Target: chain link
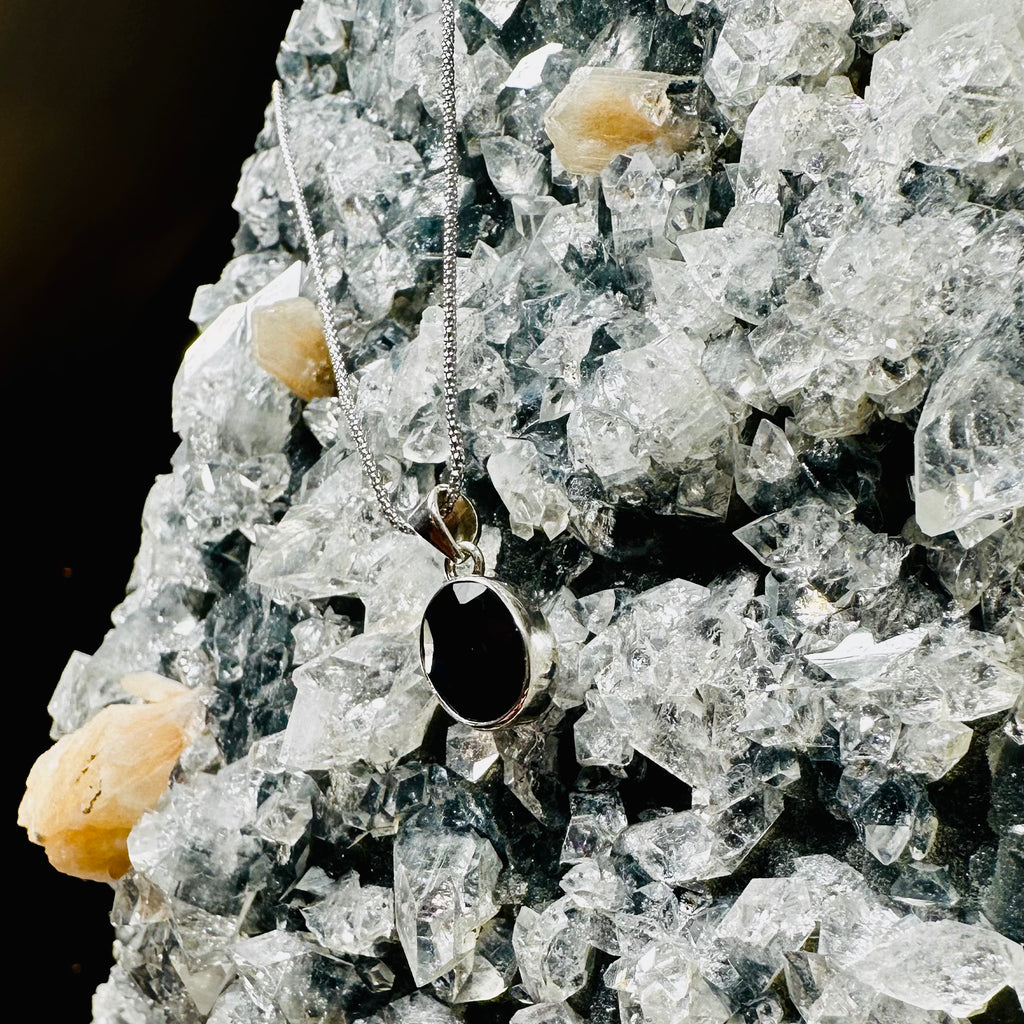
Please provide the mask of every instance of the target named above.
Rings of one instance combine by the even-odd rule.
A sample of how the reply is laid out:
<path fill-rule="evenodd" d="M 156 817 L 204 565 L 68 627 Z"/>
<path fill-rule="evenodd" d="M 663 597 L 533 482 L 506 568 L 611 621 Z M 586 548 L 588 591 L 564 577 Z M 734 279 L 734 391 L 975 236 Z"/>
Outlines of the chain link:
<path fill-rule="evenodd" d="M 443 127 L 442 138 L 445 167 L 442 246 L 442 277 L 444 406 L 449 438 L 450 452 L 444 480 L 447 486 L 441 497 L 440 511 L 443 517 L 448 514 L 461 493 L 464 481 L 465 453 L 458 414 L 457 351 L 457 296 L 456 292 L 459 194 L 455 62 L 455 0 L 441 0 L 442 43 L 440 65 L 440 77 Z"/>
<path fill-rule="evenodd" d="M 440 79 L 443 122 L 442 141 L 445 163 L 442 247 L 443 373 L 443 402 L 450 452 L 443 479 L 446 486 L 439 492 L 439 510 L 443 516 L 448 514 L 461 493 L 464 481 L 465 453 L 458 415 L 456 270 L 459 200 L 457 125 L 455 79 L 455 0 L 441 0 L 442 41 L 440 65 Z M 275 117 L 281 152 L 306 246 L 325 337 L 337 385 L 338 398 L 364 470 L 383 514 L 391 525 L 402 532 L 413 533 L 413 528 L 391 500 L 385 478 L 371 451 L 357 411 L 352 379 L 346 368 L 334 321 L 334 311 L 326 283 L 322 254 L 296 171 L 281 81 L 275 81 L 272 90 Z"/>

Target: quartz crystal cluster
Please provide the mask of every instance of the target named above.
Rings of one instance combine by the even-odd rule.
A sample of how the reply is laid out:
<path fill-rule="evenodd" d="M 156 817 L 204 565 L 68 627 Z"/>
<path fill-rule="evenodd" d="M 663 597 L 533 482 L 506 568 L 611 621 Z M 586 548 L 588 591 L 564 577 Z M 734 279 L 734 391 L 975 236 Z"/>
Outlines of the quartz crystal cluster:
<path fill-rule="evenodd" d="M 1020 0 L 578 0 L 464 0 L 459 6 L 459 408 L 486 563 L 545 612 L 557 645 L 558 666 L 541 716 L 489 734 L 449 721 L 420 673 L 416 639 L 421 613 L 443 578 L 439 555 L 381 520 L 335 398 L 296 394 L 263 367 L 309 363 L 278 313 L 311 296 L 301 237 L 271 118 L 241 172 L 234 260 L 197 294 L 192 315 L 201 330 L 174 385 L 173 420 L 182 445 L 146 502 L 139 558 L 112 630 L 94 655 L 75 654 L 50 704 L 58 737 L 125 697 L 121 677 L 151 671 L 196 690 L 206 716 L 159 802 L 127 835 L 130 870 L 115 884 L 116 967 L 94 998 L 96 1024 L 577 1024 L 931 1024 L 1019 1020 L 1024 984 L 1024 44 Z M 423 498 L 448 454 L 441 407 L 439 7 L 437 0 L 308 0 L 295 12 L 276 65 L 289 97 L 298 173 L 324 252 L 335 317 L 370 447 L 402 509 Z"/>

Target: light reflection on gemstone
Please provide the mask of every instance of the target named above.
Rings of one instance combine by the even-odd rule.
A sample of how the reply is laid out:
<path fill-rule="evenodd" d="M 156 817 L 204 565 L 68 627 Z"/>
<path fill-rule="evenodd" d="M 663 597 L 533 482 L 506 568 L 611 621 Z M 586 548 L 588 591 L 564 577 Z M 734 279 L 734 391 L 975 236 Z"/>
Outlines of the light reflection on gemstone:
<path fill-rule="evenodd" d="M 530 683 L 530 664 L 527 628 L 515 598 L 499 583 L 479 577 L 465 577 L 450 580 L 441 587 L 426 606 L 421 629 L 421 657 L 424 671 L 441 703 L 458 720 L 474 725 L 491 726 L 502 724 L 515 715 L 524 701 Z"/>

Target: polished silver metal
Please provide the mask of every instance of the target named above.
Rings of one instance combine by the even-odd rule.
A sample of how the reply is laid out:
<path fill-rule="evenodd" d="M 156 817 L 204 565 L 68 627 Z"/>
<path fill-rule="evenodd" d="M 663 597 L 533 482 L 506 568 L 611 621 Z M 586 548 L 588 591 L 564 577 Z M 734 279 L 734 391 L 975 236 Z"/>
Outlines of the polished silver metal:
<path fill-rule="evenodd" d="M 457 557 L 453 558 L 446 557 L 444 565 L 446 579 L 451 580 L 457 578 L 468 578 L 459 574 L 459 567 L 468 561 L 472 560 L 472 576 L 483 576 L 486 571 L 486 566 L 484 557 L 477 544 L 463 541 L 457 545 L 458 552 Z"/>
<path fill-rule="evenodd" d="M 442 246 L 443 376 L 443 402 L 449 445 L 449 458 L 442 478 L 447 488 L 439 495 L 442 517 L 449 515 L 463 488 L 466 456 L 458 413 L 457 343 L 457 298 L 456 283 L 459 199 L 455 61 L 455 0 L 441 0 L 442 35 L 440 61 L 442 121 L 442 146 L 445 162 Z M 356 409 L 354 389 L 337 336 L 333 307 L 326 283 L 322 254 L 296 171 L 282 85 L 276 80 L 271 89 L 280 148 L 307 250 L 325 336 L 336 381 L 339 401 L 366 474 L 385 519 L 395 528 L 406 533 L 418 532 L 392 501 L 384 475 L 374 459 Z"/>
<path fill-rule="evenodd" d="M 443 347 L 442 370 L 443 405 L 449 443 L 449 457 L 440 483 L 407 518 L 392 501 L 386 478 L 374 458 L 356 407 L 354 388 L 337 335 L 334 310 L 326 283 L 323 258 L 295 166 L 282 84 L 274 82 L 273 101 L 280 148 L 303 235 L 341 406 L 367 478 L 386 521 L 402 532 L 419 534 L 445 555 L 446 587 L 456 580 L 474 580 L 501 598 L 525 644 L 527 667 L 519 700 L 499 719 L 482 723 L 464 718 L 444 700 L 430 681 L 441 704 L 456 720 L 479 729 L 496 729 L 537 712 L 548 703 L 547 686 L 555 665 L 553 638 L 542 615 L 530 613 L 510 588 L 485 576 L 486 564 L 478 545 L 479 521 L 474 508 L 462 493 L 465 476 L 466 453 L 458 414 L 457 339 L 457 268 L 459 193 L 455 63 L 455 0 L 441 0 L 442 38 L 439 63 L 442 116 L 442 145 L 445 167 L 442 226 L 442 279 Z M 421 662 L 429 682 L 429 628 L 425 618 L 421 627 Z M 471 570 L 471 575 L 459 576 L 459 570 Z"/>
<path fill-rule="evenodd" d="M 465 495 L 459 496 L 454 502 L 450 502 L 450 510 L 445 514 L 440 510 L 449 497 L 444 493 L 448 486 L 440 483 L 427 496 L 411 513 L 408 521 L 416 532 L 444 555 L 447 560 L 460 561 L 468 557 L 459 544 L 465 543 L 476 544 L 480 534 L 480 524 L 475 508 Z"/>
<path fill-rule="evenodd" d="M 550 703 L 549 684 L 555 668 L 555 650 L 553 637 L 545 619 L 538 614 L 530 612 L 512 588 L 490 577 L 474 574 L 458 577 L 458 580 L 478 583 L 496 595 L 509 612 L 524 641 L 527 664 L 520 696 L 513 706 L 499 718 L 485 721 L 466 718 L 455 709 L 434 689 L 435 695 L 448 714 L 457 721 L 476 729 L 489 731 L 499 729 L 515 722 L 524 722 L 540 714 Z M 423 671 L 429 682 L 433 645 L 425 619 L 420 632 L 420 654 Z M 451 577 L 438 592 L 452 583 Z"/>
<path fill-rule="evenodd" d="M 450 445 L 450 452 L 444 478 L 448 490 L 441 512 L 447 514 L 450 508 L 449 500 L 454 501 L 461 493 L 464 481 L 465 451 L 458 417 L 457 348 L 457 268 L 459 192 L 455 61 L 455 37 L 456 17 L 454 0 L 441 0 L 442 38 L 440 60 L 440 77 L 443 130 L 442 138 L 445 166 L 442 235 L 442 276 L 444 405 Z"/>

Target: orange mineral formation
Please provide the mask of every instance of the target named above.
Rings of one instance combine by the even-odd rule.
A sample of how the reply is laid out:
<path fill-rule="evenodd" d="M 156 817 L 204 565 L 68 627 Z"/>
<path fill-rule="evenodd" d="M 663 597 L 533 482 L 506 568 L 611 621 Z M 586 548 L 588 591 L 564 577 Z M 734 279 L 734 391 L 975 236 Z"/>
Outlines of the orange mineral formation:
<path fill-rule="evenodd" d="M 682 98 L 687 94 L 688 80 L 665 74 L 600 67 L 582 67 L 573 72 L 568 83 L 553 101 L 545 114 L 544 125 L 558 158 L 567 171 L 578 174 L 599 174 L 611 159 L 637 145 L 656 145 L 680 152 L 691 145 L 697 125 L 696 117 L 684 109 Z"/>
<path fill-rule="evenodd" d="M 31 840 L 44 846 L 51 864 L 63 873 L 86 879 L 112 881 L 128 870 L 127 836 L 142 814 L 156 805 L 181 754 L 202 725 L 201 705 L 196 691 L 150 672 L 124 676 L 123 688 L 146 703 L 107 706 L 77 730 L 61 738 L 38 758 L 29 774 L 17 821 L 26 828 Z"/>
<path fill-rule="evenodd" d="M 256 360 L 266 371 L 279 379 L 295 394 L 307 401 L 315 397 L 329 397 L 335 394 L 335 381 L 319 312 L 309 299 L 297 297 L 257 309 L 253 316 L 253 349 Z"/>

